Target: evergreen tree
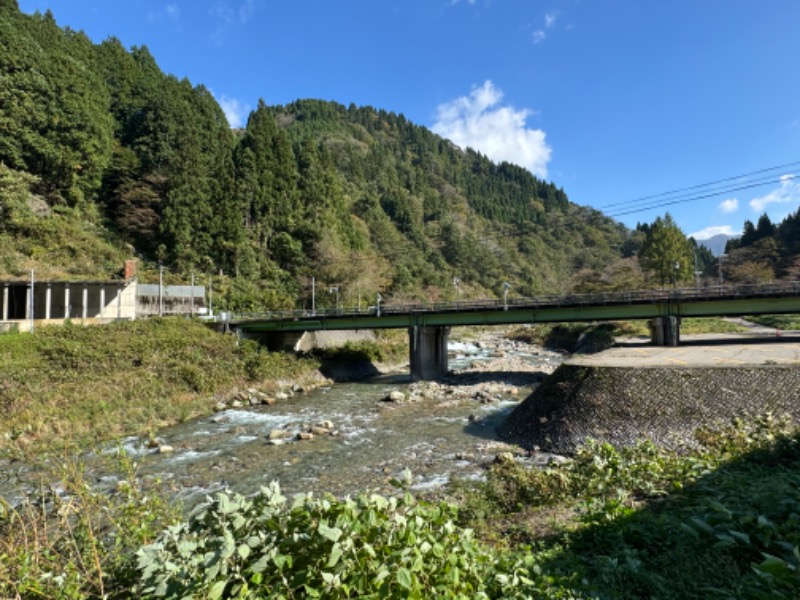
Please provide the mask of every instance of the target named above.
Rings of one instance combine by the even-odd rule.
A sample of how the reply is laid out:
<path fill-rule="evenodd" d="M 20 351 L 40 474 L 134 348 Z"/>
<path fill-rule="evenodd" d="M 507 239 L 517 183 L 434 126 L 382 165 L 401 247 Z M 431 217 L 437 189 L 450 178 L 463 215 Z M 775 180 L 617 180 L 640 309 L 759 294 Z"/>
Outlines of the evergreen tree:
<path fill-rule="evenodd" d="M 640 261 L 643 267 L 653 271 L 662 288 L 668 283 L 676 284 L 691 280 L 693 272 L 693 262 L 692 247 L 688 240 L 668 213 L 663 217 L 658 217 L 652 224 L 642 246 Z"/>

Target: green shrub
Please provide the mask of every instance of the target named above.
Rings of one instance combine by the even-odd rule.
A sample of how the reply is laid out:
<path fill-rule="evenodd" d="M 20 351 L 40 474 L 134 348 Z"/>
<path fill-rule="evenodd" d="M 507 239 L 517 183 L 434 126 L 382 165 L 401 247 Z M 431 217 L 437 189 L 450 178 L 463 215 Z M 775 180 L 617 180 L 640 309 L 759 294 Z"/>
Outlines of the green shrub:
<path fill-rule="evenodd" d="M 355 499 L 315 498 L 311 495 L 298 495 L 290 504 L 280 492 L 278 484 L 274 482 L 252 498 L 221 492 L 193 512 L 188 522 L 168 528 L 155 543 L 141 549 L 137 555 L 141 578 L 139 592 L 146 597 L 173 598 L 195 597 L 216 598 L 355 598 L 453 598 L 528 597 L 530 561 L 520 557 L 499 557 L 483 548 L 474 538 L 470 530 L 457 527 L 455 506 L 418 502 L 407 494 L 399 499 L 364 493 Z M 502 565 L 503 572 L 496 571 L 497 565 Z"/>

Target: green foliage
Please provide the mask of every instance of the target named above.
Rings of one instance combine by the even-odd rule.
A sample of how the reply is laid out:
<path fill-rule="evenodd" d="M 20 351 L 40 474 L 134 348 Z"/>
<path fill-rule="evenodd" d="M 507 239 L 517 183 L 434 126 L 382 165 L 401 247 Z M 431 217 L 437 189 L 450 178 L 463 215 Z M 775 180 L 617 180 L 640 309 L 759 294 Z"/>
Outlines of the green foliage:
<path fill-rule="evenodd" d="M 55 600 L 126 597 L 136 578 L 134 552 L 144 544 L 151 543 L 163 528 L 178 519 L 178 508 L 168 504 L 160 494 L 145 491 L 140 487 L 134 466 L 125 455 L 121 454 L 116 465 L 120 476 L 115 490 L 109 492 L 93 488 L 83 473 L 83 465 L 75 461 L 68 461 L 54 471 L 46 468 L 46 473 L 58 482 L 58 486 L 43 487 L 39 498 L 29 498 L 14 507 L 0 498 L 0 596 L 12 598 L 50 598 Z"/>
<path fill-rule="evenodd" d="M 694 268 L 692 246 L 668 212 L 664 217 L 658 217 L 648 229 L 640 254 L 640 262 L 644 268 L 652 270 L 661 287 L 670 284 L 676 285 L 683 282 L 692 280 Z"/>
<path fill-rule="evenodd" d="M 455 489 L 463 497 L 462 523 L 476 526 L 483 536 L 526 543 L 535 540 L 534 558 L 540 573 L 562 581 L 583 581 L 587 595 L 614 598 L 683 598 L 690 597 L 795 598 L 800 591 L 798 517 L 800 513 L 800 434 L 788 421 L 767 415 L 748 423 L 737 421 L 730 427 L 697 431 L 699 448 L 683 454 L 662 450 L 645 441 L 630 449 L 589 442 L 571 461 L 541 469 L 528 469 L 509 459 L 494 466 L 485 483 Z"/>
<path fill-rule="evenodd" d="M 342 598 L 365 597 L 396 598 L 487 598 L 487 592 L 507 591 L 520 598 L 529 579 L 523 561 L 517 561 L 511 573 L 496 573 L 492 554 L 475 540 L 470 531 L 455 525 L 457 511 L 452 505 L 418 502 L 407 494 L 400 498 L 389 498 L 365 493 L 354 499 L 298 495 L 289 504 L 275 482 L 252 498 L 223 492 L 194 510 L 188 522 L 168 528 L 157 541 L 137 552 L 141 581 L 138 592 L 145 597 L 164 598 L 202 597 L 211 598 Z"/>
<path fill-rule="evenodd" d="M 796 330 L 800 329 L 800 318 L 796 315 L 757 315 L 753 316 L 748 316 L 747 320 L 764 326 L 774 328 L 778 330 Z"/>
<path fill-rule="evenodd" d="M 41 328 L 34 336 L 10 334 L 0 336 L 0 371 L 4 374 L 0 389 L 0 409 L 5 414 L 0 431 L 0 451 L 33 453 L 72 444 L 83 445 L 122 436 L 148 432 L 166 424 L 184 421 L 187 417 L 208 413 L 212 407 L 212 394 L 226 392 L 240 384 L 261 384 L 287 377 L 300 379 L 315 372 L 319 365 L 316 360 L 279 353 L 269 353 L 248 342 L 238 345 L 234 336 L 222 336 L 198 321 L 174 318 L 116 323 L 97 327 L 71 326 Z"/>

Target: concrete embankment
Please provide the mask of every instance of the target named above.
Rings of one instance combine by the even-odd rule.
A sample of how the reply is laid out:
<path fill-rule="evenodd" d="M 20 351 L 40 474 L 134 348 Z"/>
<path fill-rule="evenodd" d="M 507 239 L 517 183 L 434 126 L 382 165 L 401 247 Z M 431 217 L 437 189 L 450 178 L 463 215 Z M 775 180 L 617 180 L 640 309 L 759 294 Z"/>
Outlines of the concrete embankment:
<path fill-rule="evenodd" d="M 800 367 L 796 364 L 747 364 L 739 366 L 662 366 L 627 364 L 612 366 L 606 361 L 567 363 L 561 366 L 515 409 L 498 429 L 499 436 L 528 449 L 537 447 L 544 451 L 570 454 L 589 437 L 617 445 L 629 445 L 644 437 L 667 447 L 682 447 L 693 443 L 695 431 L 701 427 L 729 424 L 733 418 L 760 415 L 768 412 L 778 415 L 787 414 L 800 421 Z"/>

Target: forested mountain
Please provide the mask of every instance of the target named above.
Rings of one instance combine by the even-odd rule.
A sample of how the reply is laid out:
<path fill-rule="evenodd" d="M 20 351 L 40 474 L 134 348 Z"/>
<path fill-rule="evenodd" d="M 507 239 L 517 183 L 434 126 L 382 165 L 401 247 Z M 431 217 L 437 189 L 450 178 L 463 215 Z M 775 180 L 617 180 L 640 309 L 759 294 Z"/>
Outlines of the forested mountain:
<path fill-rule="evenodd" d="M 58 27 L 52 14 L 23 15 L 14 0 L 0 0 L 0 278 L 19 277 L 34 267 L 45 278 L 111 277 L 129 256 L 139 256 L 145 274 L 161 262 L 175 278 L 214 273 L 217 304 L 236 310 L 308 306 L 312 276 L 322 290 L 337 287 L 343 304 L 369 303 L 378 291 L 386 298 L 431 300 L 496 294 L 507 281 L 518 296 L 567 290 L 578 270 L 602 269 L 621 257 L 634 234 L 597 211 L 570 203 L 564 191 L 509 163 L 496 164 L 472 150 L 464 150 L 399 115 L 367 107 L 303 99 L 286 106 L 257 105 L 243 130 L 231 131 L 220 107 L 206 88 L 162 72 L 146 47 L 125 48 L 114 37 L 96 45 L 82 33 Z M 317 304 L 334 301 L 323 293 Z"/>

